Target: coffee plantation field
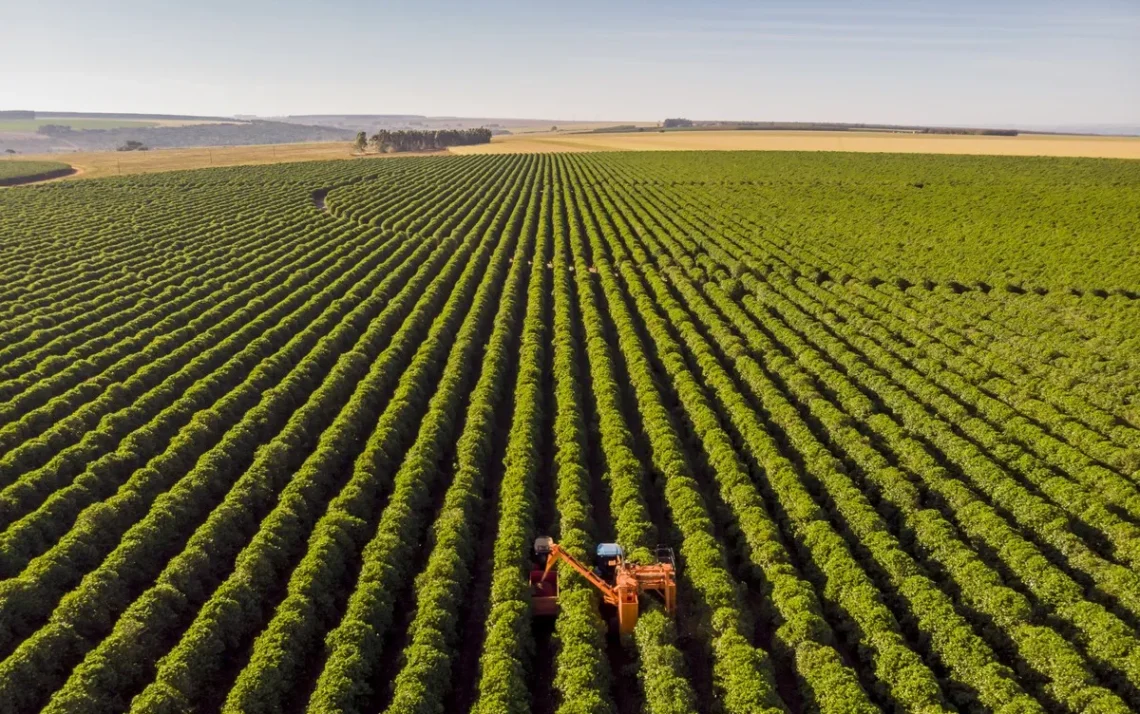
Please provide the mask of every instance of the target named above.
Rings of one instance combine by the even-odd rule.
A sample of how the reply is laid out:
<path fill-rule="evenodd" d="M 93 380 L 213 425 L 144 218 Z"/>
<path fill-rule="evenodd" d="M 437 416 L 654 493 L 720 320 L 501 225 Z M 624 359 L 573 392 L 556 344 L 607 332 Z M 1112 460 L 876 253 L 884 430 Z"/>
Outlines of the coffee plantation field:
<path fill-rule="evenodd" d="M 0 186 L 8 186 L 38 181 L 66 175 L 73 173 L 72 168 L 67 164 L 49 161 L 2 160 L 0 164 Z"/>
<path fill-rule="evenodd" d="M 445 712 L 565 714 L 845 712 L 1132 712 L 1140 703 L 1140 163 L 1114 160 L 866 154 L 687 152 L 435 156 L 209 169 L 14 188 L 0 192 L 0 712 Z M 554 621 L 532 618 L 528 578 L 533 538 L 546 533 L 588 563 L 598 542 L 616 541 L 640 559 L 659 543 L 675 548 L 680 576 L 677 617 L 649 604 L 632 636 L 618 637 L 599 613 L 599 594 L 570 569 L 560 570 L 561 611 Z"/>

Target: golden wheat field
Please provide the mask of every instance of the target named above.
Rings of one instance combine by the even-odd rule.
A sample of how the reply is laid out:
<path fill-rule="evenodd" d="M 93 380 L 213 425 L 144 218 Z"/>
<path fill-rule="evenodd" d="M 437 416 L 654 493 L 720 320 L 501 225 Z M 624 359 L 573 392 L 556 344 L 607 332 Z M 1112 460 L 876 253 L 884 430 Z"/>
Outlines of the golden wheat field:
<path fill-rule="evenodd" d="M 687 131 L 662 133 L 657 132 L 594 134 L 538 134 L 497 137 L 489 144 L 451 148 L 451 152 L 464 154 L 487 153 L 529 153 L 561 151 L 747 150 L 829 151 L 860 152 L 1123 158 L 1140 158 L 1140 138 L 1060 135 L 979 136 L 933 135 L 869 132 L 779 131 Z"/>

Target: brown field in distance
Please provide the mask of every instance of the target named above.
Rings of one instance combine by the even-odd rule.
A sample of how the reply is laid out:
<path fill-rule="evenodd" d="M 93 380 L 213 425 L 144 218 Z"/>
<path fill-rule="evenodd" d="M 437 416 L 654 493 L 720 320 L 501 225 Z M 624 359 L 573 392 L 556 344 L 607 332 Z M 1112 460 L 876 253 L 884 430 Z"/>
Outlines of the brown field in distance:
<path fill-rule="evenodd" d="M 712 131 L 702 132 L 575 134 L 569 132 L 522 134 L 496 137 L 491 144 L 452 148 L 455 154 L 593 151 L 761 150 L 820 151 L 1087 157 L 1140 159 L 1140 138 L 1051 135 L 1020 135 L 1015 137 L 899 134 L 875 132 Z M 410 154 L 397 154 L 356 156 L 348 142 L 313 143 L 153 150 L 144 152 L 92 152 L 24 154 L 5 157 L 12 160 L 45 160 L 71 164 L 78 173 L 56 181 L 224 166 L 269 164 L 302 161 L 396 157 Z"/>
<path fill-rule="evenodd" d="M 55 161 L 69 164 L 77 169 L 77 173 L 59 180 L 66 180 L 203 168 L 215 166 L 256 165 L 305 161 L 359 158 L 382 158 L 377 154 L 356 155 L 348 142 L 316 142 L 307 143 L 226 147 L 201 147 L 170 149 L 154 149 L 143 152 L 102 151 L 98 152 L 63 152 L 13 155 L 0 158 L 0 160 Z M 579 150 L 573 146 L 559 146 L 562 138 L 573 139 L 576 135 L 566 131 L 550 132 L 551 123 L 522 126 L 512 126 L 511 130 L 517 132 L 512 138 L 523 139 L 533 135 L 543 137 L 542 144 L 525 150 L 539 152 Z M 600 127 L 613 126 L 614 122 L 576 122 L 566 125 L 573 131 L 582 131 Z M 190 121 L 170 120 L 170 125 L 195 123 Z M 382 157 L 407 156 L 411 154 L 390 154 Z M 210 120 L 196 123 L 218 123 Z"/>
<path fill-rule="evenodd" d="M 350 143 L 332 142 L 203 148 L 161 149 L 139 152 L 123 152 L 113 151 L 33 154 L 22 154 L 8 157 L 13 160 L 35 160 L 54 161 L 70 164 L 78 170 L 77 174 L 57 180 L 66 180 L 203 168 L 217 166 L 254 165 L 306 161 L 360 158 L 381 158 L 381 155 L 369 154 L 365 157 L 354 156 Z M 382 157 L 405 156 L 409 154 L 389 154 Z"/>
<path fill-rule="evenodd" d="M 875 132 L 775 131 L 695 131 L 659 133 L 649 131 L 640 133 L 582 134 L 551 133 L 495 137 L 491 144 L 452 148 L 451 152 L 460 154 L 571 151 L 746 150 L 825 151 L 863 152 L 1087 157 L 1140 159 L 1140 138 L 1126 137 L 1052 135 L 984 136 L 912 134 Z"/>

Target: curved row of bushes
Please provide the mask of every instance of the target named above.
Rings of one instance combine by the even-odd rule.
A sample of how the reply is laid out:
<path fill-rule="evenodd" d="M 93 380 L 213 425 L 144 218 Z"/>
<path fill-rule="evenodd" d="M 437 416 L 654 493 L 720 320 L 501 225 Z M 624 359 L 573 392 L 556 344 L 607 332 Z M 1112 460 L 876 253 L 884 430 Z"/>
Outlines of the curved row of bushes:
<path fill-rule="evenodd" d="M 0 186 L 12 186 L 46 180 L 74 174 L 76 169 L 67 164 L 43 161 L 0 161 Z"/>

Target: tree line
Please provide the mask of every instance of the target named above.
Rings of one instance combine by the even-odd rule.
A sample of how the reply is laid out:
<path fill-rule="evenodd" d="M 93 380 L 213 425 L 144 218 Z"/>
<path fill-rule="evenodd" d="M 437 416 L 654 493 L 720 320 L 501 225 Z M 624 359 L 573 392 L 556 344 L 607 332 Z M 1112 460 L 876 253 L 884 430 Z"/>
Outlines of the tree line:
<path fill-rule="evenodd" d="M 954 127 L 933 127 L 913 125 L 897 125 L 830 122 L 784 122 L 762 121 L 695 121 L 684 118 L 667 118 L 660 124 L 661 128 L 674 129 L 699 128 L 709 130 L 791 130 L 836 131 L 880 130 L 932 134 L 981 135 L 1015 136 L 1020 132 L 1015 129 L 1001 129 Z"/>
<path fill-rule="evenodd" d="M 358 132 L 355 144 L 357 150 L 363 152 L 369 148 L 380 153 L 387 153 L 417 151 L 436 151 L 452 146 L 457 146 L 487 143 L 491 141 L 492 129 L 482 128 L 425 130 L 381 130 L 368 138 L 365 132 Z"/>

